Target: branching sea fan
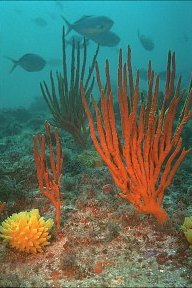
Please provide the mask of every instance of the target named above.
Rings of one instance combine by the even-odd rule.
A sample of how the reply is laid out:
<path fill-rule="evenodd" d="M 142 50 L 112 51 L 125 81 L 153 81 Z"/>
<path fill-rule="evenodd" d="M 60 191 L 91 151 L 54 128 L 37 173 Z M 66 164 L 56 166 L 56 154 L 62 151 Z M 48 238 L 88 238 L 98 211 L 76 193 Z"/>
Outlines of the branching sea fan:
<path fill-rule="evenodd" d="M 49 244 L 48 240 L 50 239 L 49 231 L 53 225 L 53 220 L 51 219 L 46 220 L 40 216 L 38 209 L 34 209 L 30 211 L 19 212 L 21 213 L 15 213 L 9 217 L 1 224 L 0 229 L 0 237 L 4 239 L 4 242 L 6 242 L 12 247 L 24 252 L 33 253 L 42 252 L 44 247 Z"/>

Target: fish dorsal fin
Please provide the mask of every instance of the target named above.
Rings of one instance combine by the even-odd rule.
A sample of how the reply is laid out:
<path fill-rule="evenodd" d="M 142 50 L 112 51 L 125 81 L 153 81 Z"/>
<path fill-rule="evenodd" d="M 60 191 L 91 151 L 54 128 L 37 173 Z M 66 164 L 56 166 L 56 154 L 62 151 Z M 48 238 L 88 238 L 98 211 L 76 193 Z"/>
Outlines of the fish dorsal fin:
<path fill-rule="evenodd" d="M 141 41 L 147 39 L 147 37 L 143 34 L 140 33 L 139 28 L 137 31 L 138 39 Z"/>
<path fill-rule="evenodd" d="M 77 24 L 81 22 L 86 19 L 91 18 L 89 17 L 93 17 L 93 15 L 85 15 L 81 17 L 81 18 L 74 22 L 74 24 Z"/>

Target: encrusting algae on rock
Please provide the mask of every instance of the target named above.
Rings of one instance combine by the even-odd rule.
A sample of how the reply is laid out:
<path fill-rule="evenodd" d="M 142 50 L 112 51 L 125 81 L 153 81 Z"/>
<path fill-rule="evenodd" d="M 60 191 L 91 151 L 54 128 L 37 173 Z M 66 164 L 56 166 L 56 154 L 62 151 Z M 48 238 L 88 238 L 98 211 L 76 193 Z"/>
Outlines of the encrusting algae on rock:
<path fill-rule="evenodd" d="M 49 244 L 49 240 L 51 236 L 49 235 L 49 231 L 53 225 L 53 220 L 51 219 L 46 220 L 40 216 L 38 209 L 34 209 L 30 211 L 25 211 L 18 213 L 13 214 L 4 221 L 2 223 L 0 227 L 0 237 L 4 239 L 4 242 L 7 242 L 12 248 L 16 248 L 17 250 L 29 253 L 33 253 L 42 252 L 45 246 Z"/>

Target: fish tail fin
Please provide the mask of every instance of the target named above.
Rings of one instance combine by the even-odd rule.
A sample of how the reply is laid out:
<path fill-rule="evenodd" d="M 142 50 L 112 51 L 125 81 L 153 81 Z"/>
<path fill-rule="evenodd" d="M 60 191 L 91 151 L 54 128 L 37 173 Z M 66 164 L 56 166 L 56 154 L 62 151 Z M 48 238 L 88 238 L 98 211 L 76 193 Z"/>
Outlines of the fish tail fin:
<path fill-rule="evenodd" d="M 8 72 L 11 73 L 14 71 L 18 64 L 18 61 L 11 58 L 12 57 L 4 56 L 5 58 L 10 60 L 13 64 L 12 68 L 10 68 L 12 69 Z"/>
<path fill-rule="evenodd" d="M 67 26 L 67 33 L 66 31 L 65 35 L 68 35 L 72 29 L 73 29 L 72 24 L 69 23 L 67 19 L 63 16 L 61 14 L 61 17 L 65 22 Z"/>
<path fill-rule="evenodd" d="M 17 63 L 14 63 L 12 67 L 9 72 L 10 73 L 12 73 L 15 69 L 17 67 Z"/>

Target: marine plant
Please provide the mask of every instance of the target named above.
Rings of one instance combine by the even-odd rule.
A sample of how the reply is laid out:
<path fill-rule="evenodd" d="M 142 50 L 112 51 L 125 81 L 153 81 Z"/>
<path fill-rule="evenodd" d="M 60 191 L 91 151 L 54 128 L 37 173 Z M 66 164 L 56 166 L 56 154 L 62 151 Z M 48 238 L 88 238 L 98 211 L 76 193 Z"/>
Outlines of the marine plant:
<path fill-rule="evenodd" d="M 6 203 L 5 202 L 1 202 L 0 200 L 0 213 L 4 211 L 6 207 Z"/>
<path fill-rule="evenodd" d="M 83 150 L 82 153 L 80 153 L 77 157 L 78 161 L 79 159 L 80 161 L 85 167 L 89 168 L 98 167 L 102 167 L 104 163 L 103 162 L 100 156 L 97 152 L 98 151 L 96 151 L 92 149 L 85 149 L 87 150 Z"/>
<path fill-rule="evenodd" d="M 61 205 L 60 188 L 62 180 L 62 171 L 63 163 L 62 148 L 59 133 L 57 128 L 55 128 L 54 135 L 56 145 L 55 154 L 54 151 L 51 135 L 50 126 L 48 122 L 45 122 L 45 135 L 38 133 L 33 137 L 34 149 L 34 158 L 37 172 L 37 176 L 40 192 L 48 198 L 55 208 L 56 211 L 55 216 L 55 221 L 58 232 L 60 228 L 61 214 Z M 47 156 L 46 155 L 46 150 L 50 151 L 49 152 Z"/>
<path fill-rule="evenodd" d="M 81 54 L 80 43 L 73 42 L 71 50 L 71 60 L 70 66 L 67 62 L 68 57 L 66 53 L 66 48 L 65 31 L 63 27 L 62 42 L 63 64 L 63 73 L 59 72 L 56 72 L 56 81 L 51 70 L 50 75 L 51 88 L 49 89 L 47 84 L 44 80 L 40 85 L 43 96 L 53 116 L 55 125 L 59 128 L 63 128 L 63 129 L 71 134 L 75 141 L 77 143 L 82 146 L 85 146 L 89 133 L 86 128 L 85 121 L 86 123 L 86 115 L 82 104 L 80 88 L 80 83 L 83 83 L 85 94 L 87 101 L 88 105 L 90 105 L 90 96 L 93 89 L 94 81 L 93 73 L 96 59 L 99 51 L 99 45 L 97 48 L 88 71 L 86 71 L 87 65 L 87 48 L 86 41 L 84 38 L 82 62 L 81 59 Z"/>
<path fill-rule="evenodd" d="M 16 248 L 17 250 L 29 253 L 33 253 L 42 252 L 46 245 L 48 245 L 50 237 L 49 232 L 53 225 L 53 220 L 51 219 L 46 220 L 40 216 L 38 209 L 34 209 L 30 211 L 25 211 L 13 214 L 9 217 L 3 221 L 0 227 L 0 237 L 4 239 L 4 242 L 8 243 L 12 248 Z"/>
<path fill-rule="evenodd" d="M 108 167 L 116 184 L 121 190 L 119 196 L 133 204 L 139 212 L 153 215 L 160 223 L 164 223 L 168 218 L 167 213 L 162 206 L 162 203 L 165 190 L 171 183 L 174 176 L 178 168 L 186 156 L 191 150 L 191 148 L 186 150 L 183 146 L 181 134 L 186 124 L 192 117 L 192 91 L 191 84 L 189 91 L 185 94 L 181 87 L 181 77 L 178 81 L 175 88 L 175 53 L 168 52 L 166 82 L 163 101 L 161 106 L 158 106 L 159 84 L 159 76 L 155 77 L 150 60 L 148 70 L 148 78 L 147 101 L 140 106 L 139 101 L 140 96 L 139 89 L 139 71 L 137 71 L 135 82 L 132 71 L 131 56 L 131 50 L 128 46 L 128 60 L 124 65 L 121 48 L 119 53 L 118 76 L 118 99 L 121 118 L 121 131 L 117 130 L 115 115 L 113 105 L 113 92 L 111 88 L 111 83 L 109 67 L 109 61 L 106 59 L 106 70 L 107 88 L 105 93 L 101 82 L 98 64 L 96 62 L 96 69 L 97 81 L 101 97 L 101 108 L 93 101 L 96 117 L 96 126 L 88 104 L 83 86 L 81 87 L 83 103 L 89 123 L 91 137 L 97 151 Z M 176 116 L 177 109 L 183 96 L 185 100 L 178 120 Z"/>
<path fill-rule="evenodd" d="M 183 225 L 181 226 L 181 230 L 183 231 L 186 238 L 189 243 L 191 248 L 192 248 L 192 216 L 188 217 L 185 217 Z"/>

